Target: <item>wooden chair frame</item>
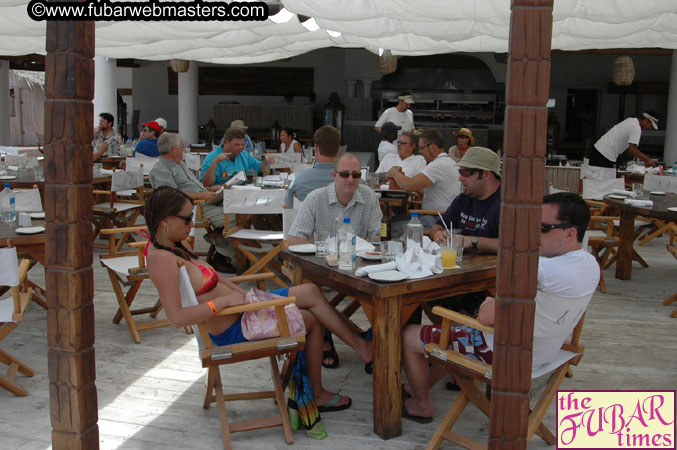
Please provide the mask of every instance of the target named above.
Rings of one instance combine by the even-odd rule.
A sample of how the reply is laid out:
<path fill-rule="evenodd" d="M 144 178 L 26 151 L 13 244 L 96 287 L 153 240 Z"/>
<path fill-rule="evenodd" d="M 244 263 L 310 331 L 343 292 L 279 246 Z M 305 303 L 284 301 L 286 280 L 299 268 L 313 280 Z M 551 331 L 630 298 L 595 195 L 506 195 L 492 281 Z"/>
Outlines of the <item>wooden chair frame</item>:
<path fill-rule="evenodd" d="M 13 303 L 13 312 L 11 321 L 0 324 L 0 342 L 12 331 L 18 327 L 23 320 L 27 308 L 32 296 L 32 288 L 26 284 L 27 274 L 30 268 L 30 260 L 26 259 L 22 259 L 18 266 L 19 274 L 19 285 L 11 287 L 11 291 Z M 24 363 L 4 350 L 0 349 L 0 362 L 8 367 L 6 374 L 0 374 L 0 386 L 17 396 L 28 396 L 28 391 L 17 384 L 14 380 L 18 372 L 25 376 L 30 377 L 34 376 L 34 370 Z"/>
<path fill-rule="evenodd" d="M 432 311 L 443 317 L 442 333 L 439 344 L 432 343 L 426 344 L 426 352 L 430 354 L 430 360 L 447 368 L 461 389 L 459 394 L 426 447 L 428 449 L 437 449 L 445 439 L 464 448 L 479 449 L 486 449 L 486 446 L 451 430 L 460 417 L 468 403 L 474 403 L 485 415 L 490 416 L 490 401 L 488 397 L 491 385 L 492 366 L 476 359 L 448 349 L 450 338 L 450 328 L 453 322 L 469 326 L 494 335 L 494 327 L 484 325 L 477 320 L 436 305 Z M 570 365 L 578 365 L 585 349 L 579 342 L 585 315 L 584 313 L 573 331 L 571 340 L 563 344 L 562 349 L 571 352 L 571 358 L 555 369 L 540 397 L 529 414 L 528 421 L 527 443 L 536 434 L 542 437 L 547 444 L 554 445 L 557 439 L 542 422 L 552 400 L 565 376 L 569 375 Z M 481 383 L 487 383 L 487 395 L 478 389 Z"/>
<path fill-rule="evenodd" d="M 284 395 L 285 388 L 289 380 L 297 352 L 305 349 L 305 336 L 289 336 L 289 329 L 284 309 L 286 305 L 297 302 L 295 297 L 287 297 L 269 301 L 226 308 L 220 311 L 219 315 L 241 314 L 246 311 L 274 308 L 277 315 L 280 337 L 255 341 L 246 342 L 220 347 L 213 346 L 204 322 L 192 327 L 198 343 L 200 359 L 203 367 L 208 369 L 203 407 L 207 410 L 213 402 L 217 404 L 225 450 L 232 449 L 231 433 L 241 432 L 273 427 L 282 426 L 286 444 L 293 444 L 293 436 Z M 273 390 L 230 394 L 224 394 L 219 366 L 268 357 L 271 367 Z M 228 420 L 226 402 L 272 398 L 277 405 L 278 415 L 270 417 L 234 422 Z M 273 279 L 274 275 L 269 273 L 228 278 L 235 283 L 261 281 Z M 288 356 L 281 372 L 277 362 L 277 356 Z M 177 263 L 180 268 L 185 264 L 180 259 Z M 185 305 L 186 298 L 181 300 Z M 198 301 L 193 297 L 194 304 Z"/>
<path fill-rule="evenodd" d="M 120 252 L 119 247 L 122 239 L 116 239 L 116 235 L 120 234 L 127 235 L 143 230 L 147 230 L 146 226 L 102 229 L 99 234 L 109 237 L 109 254 L 101 255 L 100 260 L 103 267 L 107 270 L 119 307 L 112 321 L 117 324 L 124 318 L 133 340 L 138 344 L 141 340 L 139 332 L 145 330 L 169 326 L 169 321 L 165 319 L 138 323 L 133 319 L 135 315 L 148 314 L 154 320 L 162 309 L 159 298 L 155 306 L 135 309 L 130 308 L 144 280 L 149 279 L 145 265 L 145 259 L 143 255 L 143 248 L 146 242 L 135 242 L 129 244 L 133 251 Z M 125 262 L 128 269 L 128 275 L 124 276 L 111 267 L 111 260 Z M 136 260 L 137 264 L 132 264 Z M 127 287 L 126 292 L 123 287 Z"/>

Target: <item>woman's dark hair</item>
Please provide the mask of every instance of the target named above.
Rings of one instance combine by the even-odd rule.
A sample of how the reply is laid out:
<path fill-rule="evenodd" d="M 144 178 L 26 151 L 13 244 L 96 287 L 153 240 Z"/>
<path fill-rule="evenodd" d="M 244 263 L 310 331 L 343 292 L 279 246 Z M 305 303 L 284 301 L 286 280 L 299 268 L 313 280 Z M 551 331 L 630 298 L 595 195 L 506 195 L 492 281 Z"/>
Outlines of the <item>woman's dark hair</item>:
<path fill-rule="evenodd" d="M 161 186 L 154 191 L 146 201 L 145 206 L 144 215 L 151 241 L 156 248 L 167 250 L 186 260 L 194 259 L 198 256 L 188 249 L 180 242 L 176 242 L 174 249 L 163 246 L 156 241 L 156 234 L 161 221 L 170 216 L 179 214 L 187 200 L 193 205 L 193 200 L 185 193 L 179 190 L 169 186 Z"/>
<path fill-rule="evenodd" d="M 554 204 L 558 206 L 558 212 L 557 219 L 565 223 L 573 225 L 577 231 L 577 238 L 578 242 L 582 242 L 590 220 L 590 210 L 587 203 L 578 195 L 573 193 L 564 192 L 547 195 L 543 198 L 543 204 Z"/>
<path fill-rule="evenodd" d="M 285 131 L 287 135 L 291 136 L 293 140 L 294 139 L 296 138 L 296 134 L 292 128 L 290 127 L 285 127 L 281 129 L 283 130 L 281 131 Z"/>

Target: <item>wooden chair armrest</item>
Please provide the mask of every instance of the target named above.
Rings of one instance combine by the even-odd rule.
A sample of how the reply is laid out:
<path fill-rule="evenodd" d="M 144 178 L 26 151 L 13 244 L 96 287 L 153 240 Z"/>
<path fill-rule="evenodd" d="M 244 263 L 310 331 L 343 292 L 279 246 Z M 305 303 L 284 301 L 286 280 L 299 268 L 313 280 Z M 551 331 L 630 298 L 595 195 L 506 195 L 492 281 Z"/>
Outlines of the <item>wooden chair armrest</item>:
<path fill-rule="evenodd" d="M 283 307 L 289 304 L 296 303 L 296 297 L 285 297 L 281 298 L 249 304 L 245 304 L 226 308 L 220 311 L 219 311 L 217 315 L 223 315 L 238 314 L 242 313 L 246 311 L 258 310 L 266 308 L 273 308 L 279 306 Z"/>
<path fill-rule="evenodd" d="M 433 313 L 445 319 L 465 325 L 488 333 L 494 335 L 494 327 L 483 324 L 478 320 L 473 318 L 445 308 L 440 306 L 435 306 L 432 310 Z"/>
<path fill-rule="evenodd" d="M 92 193 L 96 195 L 111 195 L 115 194 L 111 191 L 103 190 L 93 190 Z"/>
<path fill-rule="evenodd" d="M 27 276 L 27 274 L 31 266 L 31 262 L 30 259 L 26 258 L 20 261 L 18 268 L 19 279 L 19 283 L 22 284 L 25 280 Z"/>
<path fill-rule="evenodd" d="M 145 247 L 146 245 L 146 241 L 141 241 L 137 242 L 131 242 L 126 244 L 131 248 L 141 249 Z"/>
<path fill-rule="evenodd" d="M 425 350 L 433 357 L 439 360 L 453 363 L 480 374 L 488 378 L 491 378 L 492 370 L 492 366 L 484 362 L 454 351 L 447 349 L 443 349 L 439 344 L 429 343 L 425 345 Z"/>
<path fill-rule="evenodd" d="M 148 229 L 146 225 L 140 226 L 135 226 L 119 228 L 106 229 L 102 229 L 98 232 L 102 235 L 119 234 L 129 232 L 137 232 L 141 230 L 147 230 Z"/>

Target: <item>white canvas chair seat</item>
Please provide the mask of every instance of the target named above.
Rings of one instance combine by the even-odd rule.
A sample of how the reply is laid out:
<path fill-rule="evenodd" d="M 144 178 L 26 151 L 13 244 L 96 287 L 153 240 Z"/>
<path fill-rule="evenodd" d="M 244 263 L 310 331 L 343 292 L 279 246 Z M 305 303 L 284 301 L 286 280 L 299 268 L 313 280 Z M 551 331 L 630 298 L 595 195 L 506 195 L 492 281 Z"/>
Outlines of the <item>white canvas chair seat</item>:
<path fill-rule="evenodd" d="M 449 327 L 454 322 L 481 330 L 493 335 L 493 327 L 483 325 L 476 319 L 436 306 L 432 311 L 442 317 L 442 336 L 439 344 L 432 343 L 426 344 L 426 352 L 430 354 L 430 360 L 442 365 L 448 369 L 461 390 L 446 415 L 428 443 L 427 449 L 438 449 L 445 439 L 461 447 L 479 449 L 487 446 L 451 430 L 461 416 L 468 403 L 474 403 L 485 415 L 490 416 L 490 400 L 478 388 L 481 383 L 486 383 L 490 389 L 493 369 L 491 365 L 449 349 Z M 585 314 L 566 314 L 567 323 L 562 325 L 562 329 L 551 331 L 547 327 L 535 328 L 535 335 L 555 338 L 566 330 L 571 330 L 571 323 L 578 318 L 576 325 L 573 329 L 570 341 L 563 344 L 553 360 L 533 367 L 531 375 L 532 380 L 552 373 L 544 389 L 531 409 L 528 417 L 527 444 L 535 433 L 541 436 L 549 445 L 554 445 L 556 441 L 555 437 L 542 422 L 552 400 L 556 396 L 556 392 L 571 366 L 579 363 L 583 355 L 584 346 L 579 345 L 579 341 Z M 577 308 L 584 307 L 591 296 L 575 300 Z"/>
<path fill-rule="evenodd" d="M 281 189 L 269 189 L 242 190 L 228 189 L 223 192 L 224 198 L 223 205 L 225 220 L 224 237 L 235 246 L 236 252 L 244 256 L 250 264 L 249 268 L 242 273 L 242 275 L 250 275 L 261 272 L 274 274 L 273 282 L 283 288 L 288 287 L 287 283 L 281 279 L 283 271 L 281 266 L 275 259 L 285 247 L 283 239 L 285 231 L 245 229 L 240 226 L 230 228 L 230 215 L 282 214 L 284 223 L 284 198 L 287 190 Z M 261 282 L 259 288 L 264 289 L 265 285 Z M 272 244 L 272 246 L 266 246 L 261 244 Z"/>
<path fill-rule="evenodd" d="M 134 316 L 144 314 L 148 314 L 154 320 L 162 309 L 159 299 L 154 306 L 132 309 L 132 304 L 143 282 L 149 278 L 145 264 L 143 253 L 144 242 L 131 243 L 132 251 L 126 252 L 120 252 L 117 243 L 122 239 L 117 239 L 116 235 L 136 232 L 147 229 L 144 225 L 139 227 L 130 227 L 119 229 L 107 229 L 101 230 L 101 235 L 109 238 L 109 253 L 100 256 L 100 264 L 105 268 L 109 276 L 118 305 L 118 309 L 112 321 L 117 324 L 124 318 L 133 340 L 137 343 L 141 342 L 140 332 L 145 330 L 163 327 L 170 325 L 167 319 L 139 322 L 135 321 Z"/>
<path fill-rule="evenodd" d="M 203 406 L 207 410 L 213 402 L 217 404 L 223 439 L 225 449 L 232 449 L 231 433 L 273 427 L 282 426 L 286 444 L 294 443 L 284 395 L 284 390 L 291 374 L 296 353 L 305 348 L 305 336 L 290 336 L 287 322 L 279 317 L 285 317 L 284 306 L 297 301 L 292 297 L 269 301 L 226 308 L 218 313 L 221 315 L 240 314 L 248 310 L 256 310 L 266 307 L 274 307 L 278 316 L 278 324 L 281 337 L 217 347 L 213 346 L 205 324 L 201 323 L 192 326 L 198 345 L 199 356 L 202 367 L 207 368 L 206 390 Z M 241 392 L 224 395 L 219 366 L 268 357 L 271 368 L 273 391 Z M 276 416 L 230 423 L 225 402 L 274 398 L 278 411 Z M 182 306 L 187 307 L 198 305 L 184 262 L 179 260 L 179 281 Z M 229 278 L 230 281 L 237 283 L 259 279 L 270 279 L 272 274 L 257 274 L 257 275 Z M 278 366 L 277 356 L 287 356 L 286 362 L 281 371 Z"/>
<path fill-rule="evenodd" d="M 30 267 L 30 260 L 24 258 L 19 265 L 15 248 L 0 248 L 0 286 L 11 287 L 7 295 L 0 299 L 0 342 L 23 322 L 32 294 L 32 288 L 26 284 L 27 273 Z M 14 356 L 0 348 L 0 363 L 8 367 L 6 373 L 0 373 L 0 386 L 17 396 L 28 396 L 28 391 L 17 384 L 14 380 L 18 372 L 27 377 L 34 376 L 34 371 L 27 365 Z"/>
<path fill-rule="evenodd" d="M 607 168 L 603 167 L 591 166 L 587 164 L 582 164 L 580 172 L 580 178 L 595 179 L 603 180 L 614 179 L 617 177 L 616 168 Z"/>
<path fill-rule="evenodd" d="M 583 185 L 582 197 L 586 200 L 602 200 L 605 195 L 610 194 L 616 189 L 625 190 L 625 184 L 624 179 L 620 178 L 603 179 L 589 178 L 582 179 Z"/>
<path fill-rule="evenodd" d="M 144 176 L 148 176 L 152 168 L 159 158 L 157 157 L 151 157 L 144 155 L 140 153 L 136 153 L 135 157 L 127 157 L 125 163 L 125 169 L 128 171 L 135 171 L 141 168 Z"/>
<path fill-rule="evenodd" d="M 94 209 L 104 212 L 106 211 L 113 212 L 119 212 L 117 213 L 126 212 L 135 209 L 139 209 L 143 208 L 143 205 L 136 203 L 128 203 L 114 202 L 112 206 L 107 202 L 103 203 L 99 203 L 93 206 Z"/>
<path fill-rule="evenodd" d="M 37 187 L 32 189 L 14 189 L 15 199 L 15 208 L 17 213 L 22 212 L 44 212 L 39 189 Z"/>

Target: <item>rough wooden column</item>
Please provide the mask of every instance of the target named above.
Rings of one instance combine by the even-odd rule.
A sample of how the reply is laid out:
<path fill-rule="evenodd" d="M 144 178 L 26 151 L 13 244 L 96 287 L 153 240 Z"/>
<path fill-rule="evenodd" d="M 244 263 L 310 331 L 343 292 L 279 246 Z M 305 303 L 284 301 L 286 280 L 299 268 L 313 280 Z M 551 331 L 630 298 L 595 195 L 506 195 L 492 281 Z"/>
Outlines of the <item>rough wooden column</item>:
<path fill-rule="evenodd" d="M 489 445 L 490 449 L 507 449 L 526 448 L 534 314 L 540 232 L 541 204 L 544 189 L 547 115 L 546 103 L 549 91 L 553 0 L 513 0 L 511 6 L 509 57 L 506 87 L 506 104 L 501 219 L 496 311 L 496 330 L 494 351 Z"/>
<path fill-rule="evenodd" d="M 98 449 L 98 413 L 95 380 L 94 330 L 91 209 L 92 201 L 92 158 L 91 143 L 93 127 L 94 57 L 94 22 L 47 22 L 45 104 L 45 200 L 46 222 L 46 282 L 47 288 L 50 404 L 53 449 Z"/>

